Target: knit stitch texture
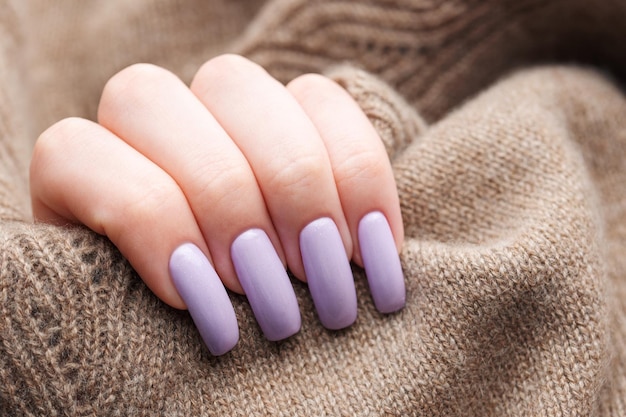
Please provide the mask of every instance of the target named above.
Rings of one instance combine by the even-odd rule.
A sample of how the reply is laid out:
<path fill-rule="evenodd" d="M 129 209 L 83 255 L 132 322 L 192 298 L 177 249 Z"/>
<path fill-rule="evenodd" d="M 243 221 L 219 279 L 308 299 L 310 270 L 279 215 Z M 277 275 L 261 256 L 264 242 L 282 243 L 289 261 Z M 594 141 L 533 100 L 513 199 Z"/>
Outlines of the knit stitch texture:
<path fill-rule="evenodd" d="M 626 3 L 622 0 L 324 0 L 82 1 L 6 0 L 0 11 L 0 414 L 10 416 L 592 416 L 626 416 L 626 97 L 621 84 L 626 78 Z M 33 142 L 45 127 L 67 115 L 94 119 L 99 95 L 106 80 L 126 66 L 143 60 L 167 67 L 187 82 L 203 62 L 221 52 L 238 52 L 257 62 L 284 83 L 305 72 L 321 72 L 339 81 L 358 102 L 380 134 L 392 161 L 400 197 L 406 236 L 401 257 L 407 285 L 407 307 L 388 317 L 375 312 L 363 272 L 354 266 L 359 304 L 357 324 L 343 331 L 326 331 L 318 321 L 305 284 L 293 281 L 302 313 L 302 331 L 279 344 L 265 340 L 244 297 L 230 294 L 241 328 L 241 341 L 229 355 L 211 357 L 186 311 L 174 310 L 155 298 L 109 240 L 83 228 L 33 224 L 29 208 L 28 167 Z"/>

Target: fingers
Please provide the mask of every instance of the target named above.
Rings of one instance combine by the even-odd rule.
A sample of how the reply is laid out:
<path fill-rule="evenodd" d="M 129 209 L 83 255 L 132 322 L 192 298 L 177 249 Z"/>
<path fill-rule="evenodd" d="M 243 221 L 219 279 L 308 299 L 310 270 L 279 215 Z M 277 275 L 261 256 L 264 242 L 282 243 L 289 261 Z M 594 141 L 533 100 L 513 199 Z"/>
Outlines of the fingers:
<path fill-rule="evenodd" d="M 334 329 L 346 327 L 355 321 L 357 308 L 355 288 L 349 262 L 352 251 L 352 243 L 333 176 L 330 160 L 324 143 L 314 125 L 286 88 L 271 77 L 259 66 L 240 57 L 227 55 L 212 60 L 203 66 L 192 82 L 191 89 L 220 123 L 245 156 L 253 172 L 287 258 L 288 266 L 295 275 L 302 279 L 306 277 L 320 319 L 326 327 Z"/>
<path fill-rule="evenodd" d="M 298 233 L 310 222 L 324 216 L 332 219 L 339 229 L 347 254 L 352 254 L 351 242 L 332 175 L 330 161 L 323 142 L 314 125 L 287 90 L 260 67 L 242 57 L 231 55 L 225 55 L 211 60 L 201 68 L 192 83 L 191 89 L 218 120 L 244 154 L 252 168 L 286 253 L 290 269 L 298 277 L 305 278 L 299 248 Z M 245 115 L 246 123 L 241 123 L 242 115 Z"/>
<path fill-rule="evenodd" d="M 377 210 L 382 212 L 389 220 L 393 233 L 395 243 L 399 251 L 403 238 L 403 229 L 398 196 L 392 170 L 383 143 L 375 130 L 357 104 L 345 90 L 328 78 L 315 74 L 308 74 L 299 77 L 290 82 L 287 87 L 313 122 L 323 140 L 332 165 L 334 181 L 340 197 L 343 210 L 349 226 L 355 247 L 352 259 L 362 265 L 356 230 L 359 220 L 369 212 Z"/>
<path fill-rule="evenodd" d="M 175 307 L 187 306 L 210 350 L 216 354 L 224 353 L 237 343 L 238 331 L 233 309 L 220 281 L 233 291 L 244 292 L 267 339 L 278 340 L 294 334 L 300 329 L 300 310 L 284 264 L 300 279 L 307 280 L 321 323 L 332 330 L 348 326 L 356 320 L 357 300 L 349 259 L 365 267 L 375 304 L 382 313 L 395 311 L 404 305 L 404 283 L 398 256 L 403 230 L 393 174 L 382 143 L 363 112 L 342 88 L 321 76 L 307 75 L 284 87 L 257 65 L 237 56 L 223 56 L 205 63 L 188 89 L 176 76 L 161 68 L 145 64 L 132 66 L 113 77 L 104 88 L 97 117 L 100 125 L 78 119 L 68 119 L 52 127 L 38 140 L 31 168 L 33 208 L 36 218 L 54 223 L 79 222 L 111 238 L 156 295 Z"/>
<path fill-rule="evenodd" d="M 61 224 L 68 220 L 82 223 L 96 232 L 107 235 L 126 257 L 154 293 L 164 301 L 178 308 L 185 306 L 179 295 L 183 295 L 190 311 L 209 349 L 216 355 L 231 349 L 238 340 L 238 327 L 233 308 L 223 286 L 206 257 L 208 253 L 203 237 L 182 191 L 171 177 L 151 161 L 101 126 L 83 119 L 67 119 L 58 123 L 42 134 L 36 144 L 31 165 L 31 191 L 35 219 Z M 170 265 L 175 283 L 170 278 Z"/>
<path fill-rule="evenodd" d="M 303 77 L 295 81 L 286 89 L 255 64 L 236 56 L 222 56 L 207 63 L 194 78 L 191 88 L 224 128 L 246 157 L 257 179 L 269 212 L 286 254 L 289 267 L 300 278 L 306 277 L 322 323 L 328 328 L 341 328 L 350 324 L 356 319 L 356 298 L 348 259 L 353 258 L 360 264 L 365 261 L 367 274 L 377 307 L 384 312 L 396 311 L 404 305 L 405 294 L 403 277 L 397 251 L 403 236 L 398 199 L 389 161 L 380 139 L 356 103 L 338 86 L 320 76 Z M 241 123 L 242 115 L 246 115 L 246 123 Z"/>
<path fill-rule="evenodd" d="M 178 184 L 202 233 L 215 268 L 226 286 L 240 292 L 242 285 L 263 331 L 269 340 L 279 340 L 295 334 L 300 329 L 300 315 L 297 300 L 284 266 L 282 248 L 267 211 L 254 174 L 243 154 L 212 115 L 197 98 L 177 77 L 165 70 L 151 65 L 142 64 L 130 67 L 113 77 L 105 87 L 99 107 L 98 118 L 100 123 L 161 168 Z"/>
<path fill-rule="evenodd" d="M 273 229 L 254 175 L 244 156 L 215 119 L 178 78 L 166 70 L 152 65 L 141 64 L 129 67 L 112 78 L 104 88 L 98 111 L 98 122 L 107 128 L 174 178 L 185 195 L 205 237 L 216 269 L 226 286 L 238 292 L 242 292 L 229 255 L 230 244 L 241 232 L 254 227 L 265 230 L 277 249 L 279 256 L 283 257 L 279 241 Z"/>
<path fill-rule="evenodd" d="M 365 268 L 373 298 L 379 311 L 388 313 L 399 310 L 405 304 L 405 292 L 404 279 L 398 255 L 403 238 L 403 227 L 397 191 L 391 167 L 383 143 L 365 115 L 347 92 L 327 78 L 314 74 L 308 74 L 291 81 L 287 87 L 313 122 L 325 144 L 331 163 L 335 182 L 351 235 L 354 249 L 351 259 Z"/>

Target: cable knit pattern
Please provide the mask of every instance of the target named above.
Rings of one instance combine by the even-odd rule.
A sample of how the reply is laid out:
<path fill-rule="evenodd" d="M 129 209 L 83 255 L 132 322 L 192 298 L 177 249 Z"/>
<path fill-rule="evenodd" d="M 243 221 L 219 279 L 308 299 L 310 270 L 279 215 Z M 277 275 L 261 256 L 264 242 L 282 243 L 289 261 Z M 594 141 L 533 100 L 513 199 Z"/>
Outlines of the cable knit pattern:
<path fill-rule="evenodd" d="M 585 0 L 566 1 L 516 0 L 492 1 L 468 0 L 373 0 L 354 2 L 342 0 L 304 1 L 278 1 L 268 4 L 262 16 L 238 45 L 238 49 L 267 67 L 275 76 L 286 81 L 303 72 L 318 71 L 337 61 L 355 62 L 369 71 L 378 74 L 420 109 L 427 120 L 438 118 L 453 106 L 492 83 L 495 78 L 512 69 L 530 63 L 558 60 L 583 60 L 611 66 L 618 74 L 625 75 L 626 58 L 621 52 L 623 33 L 615 29 L 621 25 L 626 14 L 626 3 L 620 0 L 604 0 L 592 8 Z"/>
<path fill-rule="evenodd" d="M 626 3 L 620 0 L 479 1 L 475 0 L 261 1 L 162 1 L 58 2 L 53 6 L 42 0 L 14 1 L 0 11 L 0 342 L 0 414 L 10 416 L 162 415 L 170 416 L 625 416 L 626 408 L 626 97 L 620 85 L 626 73 L 626 55 L 622 53 L 626 30 Z M 241 341 L 230 354 L 213 358 L 203 344 L 187 313 L 166 307 L 146 287 L 107 239 L 80 227 L 61 228 L 29 222 L 27 175 L 29 151 L 38 132 L 59 118 L 74 115 L 93 118 L 103 83 L 119 69 L 136 61 L 151 61 L 169 68 L 188 82 L 201 62 L 222 51 L 244 52 L 284 82 L 308 71 L 323 72 L 339 82 L 356 99 L 381 135 L 393 163 L 407 235 L 401 257 L 407 285 L 407 307 L 396 315 L 382 316 L 373 306 L 362 270 L 354 267 L 359 303 L 357 324 L 341 332 L 327 331 L 318 322 L 305 284 L 293 281 L 304 321 L 301 333 L 279 344 L 265 340 L 244 297 L 231 295 L 241 330 Z"/>

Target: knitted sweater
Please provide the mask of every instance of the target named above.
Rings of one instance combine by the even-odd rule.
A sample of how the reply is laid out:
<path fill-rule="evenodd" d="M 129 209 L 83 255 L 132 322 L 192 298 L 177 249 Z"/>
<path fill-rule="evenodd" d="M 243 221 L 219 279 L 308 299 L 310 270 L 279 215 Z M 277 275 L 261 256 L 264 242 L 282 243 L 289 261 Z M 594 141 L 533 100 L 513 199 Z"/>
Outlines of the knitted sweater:
<path fill-rule="evenodd" d="M 189 416 L 626 416 L 626 96 L 619 83 L 626 79 L 626 2 L 622 0 L 268 0 L 132 0 L 84 1 L 6 0 L 0 9 L 0 414 L 10 416 L 156 415 Z M 230 354 L 214 358 L 205 348 L 187 312 L 174 310 L 155 298 L 108 239 L 80 227 L 57 227 L 32 223 L 28 192 L 28 166 L 33 142 L 45 127 L 68 115 L 94 119 L 100 93 L 106 80 L 125 66 L 142 61 L 163 65 L 188 82 L 204 60 L 226 51 L 247 55 L 284 83 L 304 72 L 322 72 L 339 81 L 357 100 L 383 138 L 393 164 L 401 202 L 406 235 L 401 258 L 407 285 L 407 306 L 399 313 L 384 317 L 374 309 L 362 270 L 354 266 L 359 305 L 357 324 L 343 331 L 326 331 L 317 320 L 306 285 L 293 280 L 303 318 L 301 333 L 282 342 L 268 342 L 263 336 L 244 297 L 231 294 L 241 331 L 241 341 Z"/>

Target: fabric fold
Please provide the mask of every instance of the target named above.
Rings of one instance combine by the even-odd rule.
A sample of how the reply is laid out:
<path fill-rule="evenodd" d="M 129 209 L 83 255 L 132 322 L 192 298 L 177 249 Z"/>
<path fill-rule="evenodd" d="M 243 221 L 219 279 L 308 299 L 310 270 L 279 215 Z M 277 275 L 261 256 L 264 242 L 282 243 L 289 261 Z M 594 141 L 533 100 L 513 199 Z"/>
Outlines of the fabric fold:
<path fill-rule="evenodd" d="M 45 1 L 9 2 L 17 13 L 0 14 L 0 28 L 13 35 L 0 39 L 0 372 L 0 408 L 8 415 L 237 415 L 558 416 L 565 415 L 620 416 L 626 414 L 626 96 L 620 83 L 626 63 L 620 49 L 626 10 L 622 0 L 550 2 L 391 1 L 359 2 L 281 0 L 263 2 L 191 2 L 202 14 L 171 0 L 156 8 L 152 2 L 125 3 L 119 16 L 111 3 L 58 6 L 54 14 Z M 292 280 L 302 315 L 302 331 L 279 344 L 265 339 L 245 298 L 230 294 L 242 335 L 236 348 L 222 358 L 209 355 L 189 316 L 158 301 L 107 239 L 78 226 L 59 227 L 29 223 L 27 179 L 28 152 L 40 128 L 69 113 L 92 118 L 104 80 L 132 61 L 148 60 L 166 66 L 188 81 L 199 63 L 227 47 L 260 63 L 283 82 L 309 71 L 325 73 L 345 88 L 363 108 L 380 135 L 391 158 L 400 195 L 406 238 L 401 258 L 407 289 L 406 307 L 398 313 L 382 316 L 373 305 L 363 271 L 353 266 L 358 303 L 358 320 L 350 329 L 329 332 L 319 323 L 307 286 Z M 590 65 L 528 67 L 543 62 L 574 60 Z M 240 15 L 240 7 L 247 12 L 232 25 L 224 23 Z"/>
<path fill-rule="evenodd" d="M 2 380 L 32 389 L 11 391 L 12 410 L 27 410 L 27 404 L 43 402 L 58 410 L 69 404 L 112 411 L 116 406 L 107 400 L 146 407 L 158 398 L 165 410 L 180 410 L 182 398 L 204 398 L 192 411 L 228 414 L 247 401 L 248 390 L 237 369 L 246 366 L 246 381 L 269 379 L 277 383 L 254 388 L 263 400 L 251 410 L 277 409 L 295 398 L 310 398 L 300 415 L 317 415 L 334 411 L 333 403 L 343 410 L 382 410 L 391 407 L 400 415 L 518 415 L 539 414 L 560 406 L 575 414 L 590 415 L 600 410 L 599 392 L 610 398 L 601 405 L 619 407 L 620 397 L 612 395 L 622 382 L 621 351 L 616 351 L 609 307 L 613 308 L 611 289 L 610 259 L 600 246 L 608 225 L 598 205 L 604 200 L 592 186 L 597 183 L 583 161 L 581 145 L 591 129 L 606 128 L 597 139 L 621 147 L 611 134 L 619 135 L 621 127 L 593 103 L 625 104 L 620 93 L 592 72 L 566 68 L 547 68 L 520 73 L 499 84 L 432 127 L 396 158 L 394 165 L 404 211 L 407 239 L 402 257 L 407 280 L 407 306 L 401 313 L 388 317 L 379 315 L 369 300 L 363 272 L 356 269 L 360 321 L 349 331 L 337 334 L 324 330 L 315 320 L 312 303 L 303 286 L 295 288 L 303 313 L 302 333 L 278 346 L 264 340 L 243 300 L 233 299 L 241 324 L 242 342 L 230 355 L 216 360 L 203 351 L 189 319 L 157 301 L 108 243 L 84 230 L 18 225 L 3 238 L 2 313 L 2 370 Z M 99 395 L 103 378 L 110 381 L 107 396 Z M 37 389 L 36 381 L 57 380 L 44 390 Z M 577 88 L 585 89 L 585 97 L 575 94 Z M 194 386 L 187 385 L 189 376 L 194 375 Z M 555 100 L 568 105 L 553 108 Z"/>

